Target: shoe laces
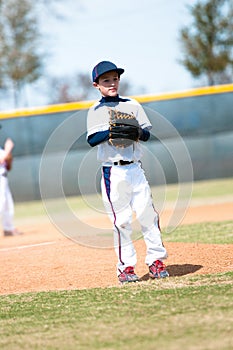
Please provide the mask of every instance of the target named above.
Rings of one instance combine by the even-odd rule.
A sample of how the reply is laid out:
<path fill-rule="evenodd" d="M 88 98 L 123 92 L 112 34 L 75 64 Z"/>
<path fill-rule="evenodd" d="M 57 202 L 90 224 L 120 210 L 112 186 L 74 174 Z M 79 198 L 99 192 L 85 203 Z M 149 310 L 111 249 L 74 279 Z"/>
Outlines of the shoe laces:
<path fill-rule="evenodd" d="M 164 271 L 166 268 L 165 264 L 163 264 L 163 262 L 159 260 L 157 260 L 150 266 L 153 268 L 154 268 L 159 272 Z"/>
<path fill-rule="evenodd" d="M 134 269 L 135 268 L 131 266 L 127 266 L 129 267 L 126 267 L 122 273 L 125 274 L 135 274 Z"/>

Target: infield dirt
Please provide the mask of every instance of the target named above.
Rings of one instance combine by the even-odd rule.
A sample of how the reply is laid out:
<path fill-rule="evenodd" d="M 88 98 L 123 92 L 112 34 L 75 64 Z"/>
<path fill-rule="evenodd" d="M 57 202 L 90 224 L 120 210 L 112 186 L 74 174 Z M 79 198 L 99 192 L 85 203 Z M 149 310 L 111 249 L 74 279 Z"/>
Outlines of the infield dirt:
<path fill-rule="evenodd" d="M 115 269 L 116 259 L 115 253 L 113 248 L 100 249 L 90 248 L 76 243 L 62 235 L 49 220 L 41 222 L 26 222 L 21 225 L 24 235 L 12 237 L 0 237 L 0 294 L 27 293 L 25 292 L 77 289 L 118 286 Z M 225 272 L 233 270 L 233 245 L 222 244 L 178 243 L 167 243 L 165 243 L 169 256 L 166 263 L 170 276 L 177 276 Z M 205 222 L 229 220 L 233 220 L 233 202 L 190 206 L 181 224 L 190 224 L 200 222 Z M 138 259 L 136 271 L 142 280 L 148 280 L 148 269 L 144 262 L 145 256 L 145 248 L 144 239 L 134 241 Z M 165 224 L 170 214 L 168 209 L 161 216 L 161 222 Z M 100 218 L 89 218 L 92 224 Z"/>

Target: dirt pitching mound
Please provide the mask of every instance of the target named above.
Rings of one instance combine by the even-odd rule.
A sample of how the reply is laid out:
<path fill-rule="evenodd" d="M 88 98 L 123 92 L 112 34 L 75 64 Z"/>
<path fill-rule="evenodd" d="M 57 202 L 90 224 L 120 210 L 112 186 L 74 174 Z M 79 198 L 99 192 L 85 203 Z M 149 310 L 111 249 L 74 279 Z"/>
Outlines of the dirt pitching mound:
<path fill-rule="evenodd" d="M 14 237 L 0 237 L 0 294 L 24 293 L 29 292 L 78 289 L 118 286 L 115 268 L 116 260 L 115 251 L 111 248 L 106 249 L 90 248 L 78 244 L 60 234 L 50 222 L 31 222 L 23 226 L 24 235 Z M 233 270 L 233 245 L 214 245 L 194 243 L 165 243 L 169 256 L 166 263 L 170 276 L 178 276 L 199 274 L 218 273 Z M 187 224 L 196 222 L 211 221 L 232 220 L 233 212 L 232 203 L 221 203 L 217 205 L 209 205 L 189 208 L 183 223 Z M 142 281 L 148 280 L 148 270 L 145 264 L 145 244 L 143 240 L 139 240 L 134 242 L 138 258 L 136 270 Z"/>

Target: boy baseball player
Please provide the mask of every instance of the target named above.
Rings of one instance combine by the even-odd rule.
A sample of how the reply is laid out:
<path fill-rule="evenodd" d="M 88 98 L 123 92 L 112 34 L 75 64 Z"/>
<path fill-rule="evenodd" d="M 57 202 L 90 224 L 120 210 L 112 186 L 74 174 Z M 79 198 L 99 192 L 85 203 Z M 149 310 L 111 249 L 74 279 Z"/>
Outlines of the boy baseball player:
<path fill-rule="evenodd" d="M 169 275 L 163 262 L 167 258 L 167 253 L 161 239 L 158 214 L 155 210 L 153 205 L 150 188 L 141 165 L 140 159 L 142 154 L 141 142 L 149 141 L 151 125 L 142 107 L 136 100 L 120 97 L 118 92 L 120 77 L 125 70 L 108 61 L 102 61 L 95 66 L 92 72 L 93 86 L 98 89 L 102 98 L 89 109 L 87 119 L 87 142 L 93 147 L 98 146 L 97 158 L 102 164 L 102 171 L 101 188 L 103 201 L 107 212 L 113 225 L 114 239 L 114 245 L 118 260 L 117 265 L 117 276 L 121 283 L 135 282 L 140 279 L 134 271 L 137 261 L 136 252 L 131 238 L 132 230 L 131 226 L 132 220 L 132 212 L 136 212 L 136 217 L 140 224 L 147 249 L 145 261 L 149 269 L 149 275 L 152 279 L 169 277 Z M 126 126 L 121 124 L 125 118 L 130 121 Z"/>
<path fill-rule="evenodd" d="M 7 179 L 8 172 L 11 168 L 12 158 L 12 151 L 14 147 L 13 141 L 9 137 L 5 143 L 4 148 L 0 148 L 0 215 L 2 219 L 2 223 L 4 236 L 13 236 L 21 234 L 14 226 L 13 220 L 14 214 L 14 204 L 11 192 L 9 187 L 8 178 Z"/>

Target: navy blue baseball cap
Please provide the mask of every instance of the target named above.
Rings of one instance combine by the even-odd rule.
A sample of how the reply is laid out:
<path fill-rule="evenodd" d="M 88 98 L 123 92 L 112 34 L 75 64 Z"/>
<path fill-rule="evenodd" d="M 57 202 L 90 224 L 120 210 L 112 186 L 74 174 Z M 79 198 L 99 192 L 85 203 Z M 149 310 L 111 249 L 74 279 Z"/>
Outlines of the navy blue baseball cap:
<path fill-rule="evenodd" d="M 119 75 L 123 74 L 125 69 L 119 68 L 113 63 L 108 61 L 103 61 L 99 63 L 93 68 L 92 75 L 93 82 L 96 82 L 99 77 L 105 73 L 109 72 L 110 71 L 117 71 Z"/>

